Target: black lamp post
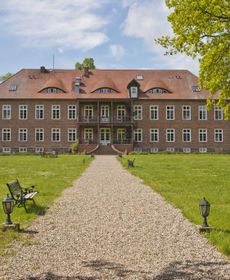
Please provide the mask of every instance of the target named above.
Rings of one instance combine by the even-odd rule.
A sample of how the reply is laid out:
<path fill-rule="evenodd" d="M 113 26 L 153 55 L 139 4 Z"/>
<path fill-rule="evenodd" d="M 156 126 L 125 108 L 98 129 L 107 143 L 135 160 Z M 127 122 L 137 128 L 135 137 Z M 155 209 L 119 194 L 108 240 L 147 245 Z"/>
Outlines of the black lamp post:
<path fill-rule="evenodd" d="M 7 216 L 6 220 L 5 225 L 9 225 L 13 224 L 11 220 L 10 215 L 12 213 L 14 205 L 14 200 L 8 196 L 8 193 L 7 195 L 2 202 L 3 209 L 5 213 Z"/>
<path fill-rule="evenodd" d="M 204 198 L 203 198 L 200 203 L 199 205 L 200 213 L 203 217 L 203 221 L 202 228 L 207 228 L 210 226 L 207 223 L 207 218 L 210 212 L 210 203 Z"/>

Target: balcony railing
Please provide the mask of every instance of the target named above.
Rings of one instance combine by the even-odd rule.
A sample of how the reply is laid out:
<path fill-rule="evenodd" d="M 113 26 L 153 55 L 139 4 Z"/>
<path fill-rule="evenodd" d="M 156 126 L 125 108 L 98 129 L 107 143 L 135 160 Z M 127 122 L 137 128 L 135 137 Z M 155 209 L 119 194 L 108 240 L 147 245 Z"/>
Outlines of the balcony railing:
<path fill-rule="evenodd" d="M 132 121 L 130 116 L 118 118 L 116 117 L 111 118 L 113 117 L 87 117 L 81 116 L 83 117 L 79 117 L 79 122 L 86 123 L 99 123 L 97 122 L 104 123 L 127 123 Z"/>

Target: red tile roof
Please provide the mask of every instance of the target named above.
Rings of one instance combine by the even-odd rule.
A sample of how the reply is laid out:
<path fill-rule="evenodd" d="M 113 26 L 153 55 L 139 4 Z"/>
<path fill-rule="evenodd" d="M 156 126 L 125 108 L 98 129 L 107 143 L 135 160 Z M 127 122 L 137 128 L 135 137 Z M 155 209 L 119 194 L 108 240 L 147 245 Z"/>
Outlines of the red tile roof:
<path fill-rule="evenodd" d="M 89 76 L 84 76 L 84 72 L 80 70 L 56 70 L 41 74 L 40 69 L 23 69 L 6 81 L 0 84 L 0 99 L 126 99 L 130 97 L 126 86 L 134 79 L 136 79 L 140 85 L 140 99 L 187 99 L 191 100 L 202 99 L 206 99 L 209 95 L 208 91 L 194 92 L 192 90 L 192 86 L 197 85 L 197 77 L 187 70 L 98 70 L 98 69 L 90 71 Z M 66 93 L 43 93 L 39 91 L 46 87 L 55 87 L 63 89 Z M 92 93 L 92 91 L 102 87 L 109 87 L 119 91 L 116 93 Z M 168 89 L 170 93 L 159 94 L 145 92 L 154 87 L 159 87 Z M 75 90 L 75 81 L 76 77 L 81 77 L 81 90 L 79 94 Z M 18 89 L 15 91 L 9 91 L 10 86 L 16 84 Z M 137 79 L 138 74 L 143 76 L 143 80 Z"/>

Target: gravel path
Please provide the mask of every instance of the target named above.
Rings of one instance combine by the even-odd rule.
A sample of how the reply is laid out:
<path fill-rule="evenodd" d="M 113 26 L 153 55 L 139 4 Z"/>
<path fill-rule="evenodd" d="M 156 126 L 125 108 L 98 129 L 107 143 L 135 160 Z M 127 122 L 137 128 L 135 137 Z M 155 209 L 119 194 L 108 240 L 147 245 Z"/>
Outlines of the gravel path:
<path fill-rule="evenodd" d="M 74 186 L 64 191 L 62 197 L 50 208 L 46 215 L 38 218 L 28 229 L 32 232 L 37 232 L 32 240 L 32 244 L 20 245 L 17 254 L 0 261 L 0 279 L 27 279 L 90 280 L 116 279 L 145 280 L 191 279 L 202 280 L 217 279 L 225 280 L 230 279 L 230 262 L 207 243 L 206 239 L 202 238 L 195 227 L 184 219 L 180 211 L 167 204 L 164 200 L 141 181 L 124 170 L 114 156 L 97 156 L 91 165 L 81 177 L 74 182 Z"/>

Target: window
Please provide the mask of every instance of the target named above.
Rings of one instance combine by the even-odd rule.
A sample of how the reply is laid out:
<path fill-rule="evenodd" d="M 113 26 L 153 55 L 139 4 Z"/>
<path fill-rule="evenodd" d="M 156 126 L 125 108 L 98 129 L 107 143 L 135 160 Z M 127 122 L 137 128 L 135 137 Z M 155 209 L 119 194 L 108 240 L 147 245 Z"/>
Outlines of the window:
<path fill-rule="evenodd" d="M 192 91 L 195 92 L 200 92 L 200 89 L 198 85 L 194 85 L 193 87 L 192 85 Z"/>
<path fill-rule="evenodd" d="M 191 129 L 183 129 L 182 132 L 182 141 L 185 142 L 191 142 Z"/>
<path fill-rule="evenodd" d="M 110 88 L 100 88 L 94 91 L 96 93 L 115 93 L 116 91 L 114 89 Z"/>
<path fill-rule="evenodd" d="M 59 120 L 60 118 L 60 105 L 52 105 L 52 119 L 55 120 Z"/>
<path fill-rule="evenodd" d="M 35 119 L 44 119 L 44 105 L 35 105 Z"/>
<path fill-rule="evenodd" d="M 159 110 L 158 105 L 150 105 L 150 120 L 158 120 L 159 116 L 159 112 L 158 114 Z"/>
<path fill-rule="evenodd" d="M 40 153 L 44 152 L 44 147 L 35 147 L 35 153 Z"/>
<path fill-rule="evenodd" d="M 133 98 L 137 98 L 138 96 L 138 88 L 133 86 L 130 88 L 131 97 Z"/>
<path fill-rule="evenodd" d="M 3 128 L 2 131 L 2 141 L 11 141 L 11 128 Z"/>
<path fill-rule="evenodd" d="M 18 141 L 21 142 L 26 142 L 28 139 L 28 130 L 25 128 L 20 128 L 19 130 Z"/>
<path fill-rule="evenodd" d="M 214 132 L 214 141 L 217 142 L 223 142 L 223 129 L 215 129 Z"/>
<path fill-rule="evenodd" d="M 140 128 L 134 130 L 134 141 L 137 142 L 142 142 L 142 129 L 138 129 Z"/>
<path fill-rule="evenodd" d="M 166 129 L 166 142 L 175 142 L 175 129 Z"/>
<path fill-rule="evenodd" d="M 142 105 L 134 105 L 134 113 L 133 111 L 134 116 L 134 120 L 142 120 Z"/>
<path fill-rule="evenodd" d="M 68 108 L 68 119 L 71 120 L 76 120 L 77 116 L 77 114 L 76 105 L 69 105 Z"/>
<path fill-rule="evenodd" d="M 182 120 L 191 120 L 191 106 L 185 105 L 183 105 L 182 108 Z"/>
<path fill-rule="evenodd" d="M 218 107 L 214 107 L 214 120 L 223 120 L 223 112 L 222 108 Z"/>
<path fill-rule="evenodd" d="M 205 105 L 201 105 L 200 107 L 199 105 L 199 120 L 207 120 L 207 109 Z"/>
<path fill-rule="evenodd" d="M 61 132 L 60 128 L 52 128 L 51 133 L 51 141 L 54 142 L 60 142 L 61 138 Z"/>
<path fill-rule="evenodd" d="M 175 118 L 175 106 L 171 105 L 167 106 L 166 107 L 166 120 L 174 120 Z"/>
<path fill-rule="evenodd" d="M 28 106 L 26 105 L 19 105 L 19 119 L 22 120 L 26 120 L 28 116 Z"/>
<path fill-rule="evenodd" d="M 199 142 L 207 142 L 207 129 L 199 129 Z"/>
<path fill-rule="evenodd" d="M 27 151 L 27 147 L 19 147 L 19 152 L 22 153 L 26 153 Z"/>
<path fill-rule="evenodd" d="M 3 153 L 11 153 L 11 148 L 9 147 L 3 147 L 2 150 Z"/>
<path fill-rule="evenodd" d="M 2 105 L 2 119 L 5 120 L 10 120 L 11 118 L 11 105 Z"/>
<path fill-rule="evenodd" d="M 46 88 L 41 91 L 41 92 L 46 93 L 64 93 L 64 91 L 62 89 L 50 87 L 51 88 Z"/>
<path fill-rule="evenodd" d="M 125 140 L 126 140 L 126 129 L 124 128 L 118 128 L 117 131 L 117 140 L 121 142 Z"/>
<path fill-rule="evenodd" d="M 156 147 L 151 147 L 150 149 L 150 153 L 157 153 L 158 152 L 158 148 Z"/>
<path fill-rule="evenodd" d="M 68 128 L 68 142 L 75 142 L 77 139 L 77 129 L 75 128 Z"/>
<path fill-rule="evenodd" d="M 184 147 L 183 149 L 183 153 L 191 153 L 191 148 L 188 147 Z"/>
<path fill-rule="evenodd" d="M 17 85 L 15 84 L 11 84 L 9 90 L 10 91 L 16 91 L 17 89 Z"/>
<path fill-rule="evenodd" d="M 42 142 L 40 141 L 44 141 L 44 129 L 42 128 L 35 128 L 35 141 Z"/>
<path fill-rule="evenodd" d="M 168 147 L 167 146 L 166 151 L 171 153 L 174 152 L 175 152 L 175 148 L 173 147 Z"/>
<path fill-rule="evenodd" d="M 164 93 L 168 93 L 169 92 L 165 89 L 161 88 L 153 88 L 151 89 L 147 92 L 152 93 L 162 93 L 160 94 Z"/>
<path fill-rule="evenodd" d="M 87 119 L 92 119 L 93 117 L 93 106 L 91 105 L 85 105 L 84 108 L 84 118 Z"/>
<path fill-rule="evenodd" d="M 117 108 L 117 120 L 120 120 L 121 121 L 125 119 L 126 113 L 126 109 L 125 105 L 118 105 Z"/>
<path fill-rule="evenodd" d="M 199 147 L 199 152 L 202 153 L 207 153 L 207 148 L 205 147 L 201 147 L 200 149 Z"/>
<path fill-rule="evenodd" d="M 84 131 L 84 140 L 93 140 L 93 128 L 85 128 Z"/>
<path fill-rule="evenodd" d="M 150 129 L 150 142 L 159 142 L 159 129 L 155 129 L 154 128 Z"/>

